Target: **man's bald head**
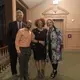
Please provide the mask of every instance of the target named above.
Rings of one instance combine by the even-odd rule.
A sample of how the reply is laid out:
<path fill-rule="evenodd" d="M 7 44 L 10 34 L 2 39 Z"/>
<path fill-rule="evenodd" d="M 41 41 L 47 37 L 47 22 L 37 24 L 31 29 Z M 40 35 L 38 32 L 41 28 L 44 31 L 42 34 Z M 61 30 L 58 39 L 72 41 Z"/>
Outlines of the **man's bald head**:
<path fill-rule="evenodd" d="M 27 20 L 26 22 L 28 30 L 29 29 L 30 29 L 32 25 L 32 21 L 31 20 Z"/>

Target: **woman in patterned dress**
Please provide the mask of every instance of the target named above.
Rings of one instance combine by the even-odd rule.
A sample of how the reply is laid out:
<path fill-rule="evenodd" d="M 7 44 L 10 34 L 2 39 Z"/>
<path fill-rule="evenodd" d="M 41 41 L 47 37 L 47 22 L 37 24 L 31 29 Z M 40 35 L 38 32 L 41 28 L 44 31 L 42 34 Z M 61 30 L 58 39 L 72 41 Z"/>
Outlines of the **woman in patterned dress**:
<path fill-rule="evenodd" d="M 54 23 L 52 19 L 48 19 L 47 22 L 47 26 L 49 29 L 47 33 L 47 41 L 46 39 L 47 43 L 47 52 L 48 54 L 47 55 L 49 56 L 53 70 L 51 74 L 51 78 L 53 78 L 57 75 L 57 71 L 58 63 L 61 58 L 61 55 L 62 51 L 61 53 L 62 45 L 62 35 L 59 29 L 54 26 Z"/>

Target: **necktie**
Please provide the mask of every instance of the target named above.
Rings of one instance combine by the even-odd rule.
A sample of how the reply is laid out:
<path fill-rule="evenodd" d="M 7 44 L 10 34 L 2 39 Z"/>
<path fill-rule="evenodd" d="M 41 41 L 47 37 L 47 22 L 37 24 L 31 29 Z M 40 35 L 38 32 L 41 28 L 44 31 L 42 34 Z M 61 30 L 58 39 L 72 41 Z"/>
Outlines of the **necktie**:
<path fill-rule="evenodd" d="M 18 29 L 21 29 L 22 28 L 21 23 L 20 21 L 19 24 Z"/>

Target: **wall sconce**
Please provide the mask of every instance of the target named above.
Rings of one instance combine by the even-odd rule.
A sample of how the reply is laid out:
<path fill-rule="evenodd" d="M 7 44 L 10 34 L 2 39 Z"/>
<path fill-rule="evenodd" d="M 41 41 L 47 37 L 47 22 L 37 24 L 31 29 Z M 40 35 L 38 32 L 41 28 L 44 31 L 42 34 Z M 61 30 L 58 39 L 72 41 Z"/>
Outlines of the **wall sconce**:
<path fill-rule="evenodd" d="M 59 1 L 61 0 L 53 0 L 53 4 L 55 5 L 59 4 Z"/>
<path fill-rule="evenodd" d="M 59 2 L 60 1 L 62 0 L 53 0 L 54 9 L 55 15 L 56 13 L 58 9 L 57 9 Z"/>

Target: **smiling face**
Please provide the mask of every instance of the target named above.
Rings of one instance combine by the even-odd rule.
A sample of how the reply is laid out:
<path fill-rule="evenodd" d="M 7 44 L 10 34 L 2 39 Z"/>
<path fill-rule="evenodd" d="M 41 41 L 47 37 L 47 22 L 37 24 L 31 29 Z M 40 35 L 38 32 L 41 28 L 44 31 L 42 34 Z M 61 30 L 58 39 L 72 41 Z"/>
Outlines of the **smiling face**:
<path fill-rule="evenodd" d="M 47 23 L 47 27 L 51 28 L 52 26 L 53 28 L 54 24 L 53 20 L 49 19 L 48 19 L 46 23 Z"/>
<path fill-rule="evenodd" d="M 32 25 L 32 22 L 28 21 L 27 22 L 27 28 L 30 29 Z"/>
<path fill-rule="evenodd" d="M 29 30 L 32 26 L 32 24 L 31 20 L 29 20 L 25 22 L 26 26 L 23 26 Z"/>
<path fill-rule="evenodd" d="M 23 12 L 19 11 L 16 13 L 17 22 L 18 21 L 22 21 L 23 19 Z"/>
<path fill-rule="evenodd" d="M 43 27 L 43 23 L 40 19 L 38 22 L 38 28 L 42 28 Z"/>

